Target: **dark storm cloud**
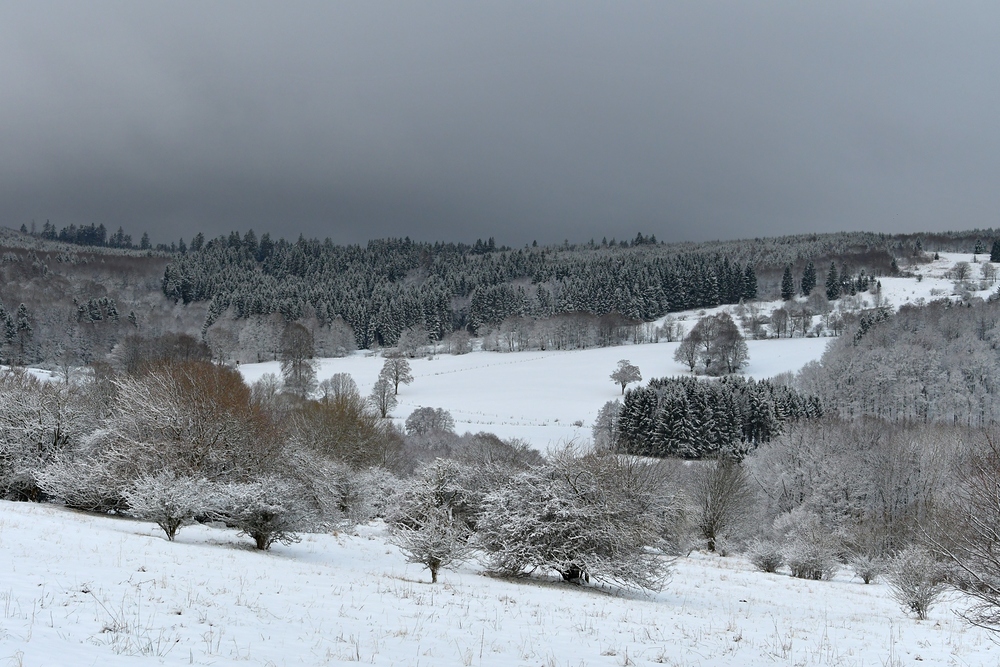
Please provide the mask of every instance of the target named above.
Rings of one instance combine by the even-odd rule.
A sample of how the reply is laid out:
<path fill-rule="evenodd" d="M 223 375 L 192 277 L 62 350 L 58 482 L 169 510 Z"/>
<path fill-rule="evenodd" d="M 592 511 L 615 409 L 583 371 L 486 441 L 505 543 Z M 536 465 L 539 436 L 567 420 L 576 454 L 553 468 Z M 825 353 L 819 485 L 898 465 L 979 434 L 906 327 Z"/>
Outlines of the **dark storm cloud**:
<path fill-rule="evenodd" d="M 387 235 L 466 241 L 489 236 L 508 244 L 632 236 L 639 231 L 674 241 L 848 229 L 903 231 L 995 225 L 999 199 L 1000 153 L 997 10 L 994 3 L 742 2 L 730 1 L 689 3 L 467 2 L 157 3 L 10 3 L 0 9 L 0 225 L 51 219 L 57 226 L 95 222 L 166 240 L 204 230 L 213 235 L 235 228 L 356 241 Z"/>

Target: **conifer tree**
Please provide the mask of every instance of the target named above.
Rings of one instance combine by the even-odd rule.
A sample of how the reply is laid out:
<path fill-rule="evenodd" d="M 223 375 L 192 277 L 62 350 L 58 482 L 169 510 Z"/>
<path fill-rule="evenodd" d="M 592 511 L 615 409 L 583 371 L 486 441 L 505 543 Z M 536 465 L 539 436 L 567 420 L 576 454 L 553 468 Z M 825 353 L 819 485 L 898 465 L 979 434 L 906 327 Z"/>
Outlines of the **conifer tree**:
<path fill-rule="evenodd" d="M 817 277 L 815 267 L 813 262 L 809 261 L 804 268 L 801 281 L 801 291 L 802 295 L 808 297 L 816 285 Z"/>
<path fill-rule="evenodd" d="M 783 273 L 781 285 L 781 298 L 783 301 L 787 301 L 793 298 L 795 294 L 795 288 L 790 265 L 786 265 Z"/>
<path fill-rule="evenodd" d="M 757 280 L 753 266 L 751 264 L 747 264 L 744 274 L 743 285 L 742 298 L 747 301 L 753 300 L 757 298 Z"/>
<path fill-rule="evenodd" d="M 831 262 L 830 268 L 826 280 L 826 290 L 827 298 L 832 301 L 839 298 L 841 290 L 836 267 L 834 262 Z"/>

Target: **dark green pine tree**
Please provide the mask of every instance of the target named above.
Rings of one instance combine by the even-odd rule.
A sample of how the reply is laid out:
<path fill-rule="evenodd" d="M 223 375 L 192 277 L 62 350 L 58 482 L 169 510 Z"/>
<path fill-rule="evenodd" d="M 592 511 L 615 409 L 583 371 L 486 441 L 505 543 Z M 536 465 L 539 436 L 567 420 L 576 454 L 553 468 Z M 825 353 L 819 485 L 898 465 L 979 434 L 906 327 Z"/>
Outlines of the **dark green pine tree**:
<path fill-rule="evenodd" d="M 808 297 L 816 286 L 817 276 L 815 267 L 813 262 L 809 261 L 804 268 L 801 281 L 801 291 L 802 295 Z"/>
<path fill-rule="evenodd" d="M 756 300 L 757 296 L 757 280 L 753 266 L 748 263 L 744 271 L 742 297 L 746 301 Z"/>
<path fill-rule="evenodd" d="M 828 299 L 834 300 L 840 297 L 840 284 L 835 263 L 831 262 L 830 268 L 826 280 L 826 294 Z"/>
<path fill-rule="evenodd" d="M 786 265 L 783 273 L 781 285 L 781 298 L 783 301 L 787 301 L 793 298 L 795 294 L 795 288 L 790 265 Z"/>
<path fill-rule="evenodd" d="M 990 256 L 990 262 L 1000 262 L 1000 240 L 995 240 L 992 245 Z"/>

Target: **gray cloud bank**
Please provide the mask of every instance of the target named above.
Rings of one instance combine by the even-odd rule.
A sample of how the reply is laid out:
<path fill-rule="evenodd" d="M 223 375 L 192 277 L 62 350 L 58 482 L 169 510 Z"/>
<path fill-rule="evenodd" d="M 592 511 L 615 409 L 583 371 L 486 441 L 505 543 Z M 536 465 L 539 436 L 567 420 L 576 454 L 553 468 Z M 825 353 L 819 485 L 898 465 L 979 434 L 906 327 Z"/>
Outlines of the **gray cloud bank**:
<path fill-rule="evenodd" d="M 853 229 L 903 231 L 994 226 L 1000 198 L 1000 77 L 1000 7 L 994 3 L 894 2 L 720 2 L 213 2 L 7 2 L 0 12 L 0 225 L 51 219 L 56 225 L 97 223 L 151 233 L 155 241 L 248 228 L 294 238 L 300 233 L 348 243 L 383 236 L 469 241 L 490 236 L 512 245 L 652 233 L 666 240 L 697 240 Z"/>

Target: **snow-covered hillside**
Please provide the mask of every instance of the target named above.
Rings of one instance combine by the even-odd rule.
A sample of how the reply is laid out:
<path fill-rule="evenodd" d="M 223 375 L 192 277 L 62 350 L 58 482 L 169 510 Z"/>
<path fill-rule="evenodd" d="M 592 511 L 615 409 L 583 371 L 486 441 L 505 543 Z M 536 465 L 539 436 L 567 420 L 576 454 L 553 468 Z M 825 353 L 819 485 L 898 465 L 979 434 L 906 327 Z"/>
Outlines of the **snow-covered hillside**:
<path fill-rule="evenodd" d="M 401 387 L 394 416 L 399 424 L 417 407 L 443 408 L 453 414 L 458 432 L 490 431 L 504 438 L 520 437 L 540 450 L 572 440 L 587 439 L 600 406 L 620 396 L 620 389 L 609 378 L 619 359 L 627 359 L 640 368 L 644 379 L 685 374 L 687 369 L 672 359 L 678 343 L 663 343 L 569 351 L 538 351 L 513 353 L 477 352 L 459 356 L 443 355 L 410 360 L 415 382 Z M 937 261 L 905 268 L 920 277 L 882 278 L 882 300 L 893 307 L 958 295 L 954 279 L 945 277 L 959 261 L 972 262 L 975 256 L 944 252 Z M 796 371 L 810 361 L 819 359 L 829 341 L 827 337 L 748 340 L 750 361 L 743 373 L 758 379 Z M 350 373 L 364 394 L 370 392 L 383 363 L 382 357 L 361 351 L 345 358 L 320 360 L 318 375 L 320 381 L 336 373 Z M 738 306 L 722 306 L 713 309 L 678 313 L 668 316 L 687 331 L 703 315 L 726 311 L 737 317 Z M 241 371 L 250 383 L 267 373 L 281 374 L 278 362 L 242 365 Z M 851 309 L 874 306 L 874 296 L 867 293 L 855 297 Z M 780 301 L 761 302 L 760 312 L 766 315 L 782 305 Z M 979 266 L 973 263 L 970 278 L 980 281 Z M 994 288 L 991 282 L 986 289 L 974 293 L 986 297 Z"/>
<path fill-rule="evenodd" d="M 830 582 L 802 581 L 786 575 L 756 573 L 741 559 L 698 555 L 679 559 L 667 588 L 656 594 L 631 593 L 538 579 L 510 581 L 484 577 L 473 563 L 456 572 L 444 571 L 437 586 L 383 539 L 380 526 L 364 527 L 352 535 L 306 535 L 300 544 L 257 553 L 231 531 L 201 526 L 184 527 L 173 544 L 152 524 L 72 512 L 52 505 L 0 502 L 0 664 L 34 667 L 81 665 L 222 665 L 300 666 L 353 664 L 451 666 L 576 666 L 665 664 L 678 666 L 783 665 L 997 665 L 1000 651 L 987 632 L 964 624 L 951 610 L 958 599 L 940 603 L 923 623 L 905 615 L 881 584 L 865 585 L 843 572 Z"/>

